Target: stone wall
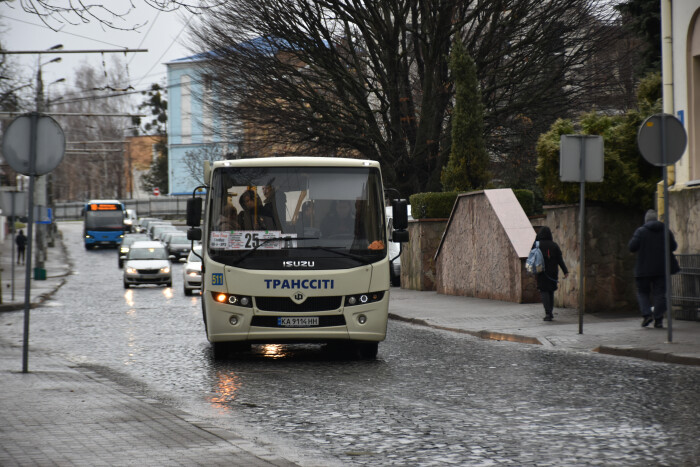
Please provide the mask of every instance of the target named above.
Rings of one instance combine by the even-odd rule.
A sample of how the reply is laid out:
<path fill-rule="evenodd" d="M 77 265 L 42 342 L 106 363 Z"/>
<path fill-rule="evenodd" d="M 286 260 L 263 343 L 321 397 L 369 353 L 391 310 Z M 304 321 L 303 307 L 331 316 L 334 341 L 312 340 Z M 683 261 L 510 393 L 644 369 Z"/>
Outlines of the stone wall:
<path fill-rule="evenodd" d="M 669 209 L 670 213 L 669 220 L 669 228 L 674 233 L 674 237 L 678 243 L 677 254 L 700 254 L 700 186 L 695 187 L 684 187 L 680 190 L 674 189 L 669 190 Z"/>
<path fill-rule="evenodd" d="M 435 264 L 434 257 L 438 247 L 448 219 L 421 219 L 409 221 L 408 229 L 409 235 L 409 242 L 404 244 L 401 256 L 401 288 L 416 290 L 436 290 L 435 281 Z"/>
<path fill-rule="evenodd" d="M 540 300 L 535 288 L 534 278 L 527 275 L 524 270 L 524 261 L 536 234 L 511 190 L 487 190 L 458 196 L 438 253 L 436 265 L 437 293 L 518 302 L 535 302 Z"/>
<path fill-rule="evenodd" d="M 644 212 L 633 209 L 609 206 L 587 205 L 585 212 L 586 217 L 585 248 L 586 274 L 585 280 L 586 296 L 585 311 L 590 313 L 612 311 L 637 312 L 636 288 L 633 275 L 635 255 L 629 252 L 627 245 L 636 228 L 643 224 Z M 578 308 L 579 272 L 580 268 L 579 237 L 579 206 L 575 205 L 545 206 L 545 217 L 532 220 L 535 228 L 546 225 L 552 230 L 554 241 L 560 245 L 564 260 L 570 272 L 567 280 L 560 276 L 559 290 L 555 291 L 555 306 Z"/>

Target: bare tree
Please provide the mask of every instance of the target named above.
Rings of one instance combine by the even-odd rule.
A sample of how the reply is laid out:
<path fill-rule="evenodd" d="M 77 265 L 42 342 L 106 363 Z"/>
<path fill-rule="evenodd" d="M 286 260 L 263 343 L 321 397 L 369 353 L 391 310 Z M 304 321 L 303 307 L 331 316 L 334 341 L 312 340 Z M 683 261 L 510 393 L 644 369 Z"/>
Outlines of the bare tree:
<path fill-rule="evenodd" d="M 35 15 L 45 24 L 56 31 L 64 24 L 76 25 L 85 23 L 96 22 L 113 29 L 130 30 L 139 28 L 146 23 L 128 24 L 124 18 L 137 7 L 133 1 L 125 2 L 88 2 L 80 1 L 58 2 L 54 0 L 18 0 L 19 6 L 25 11 Z M 173 11 L 181 9 L 194 13 L 198 13 L 212 5 L 222 4 L 224 1 L 194 0 L 141 0 L 146 5 L 157 10 L 168 11 Z M 14 7 L 9 1 L 4 3 L 9 3 L 9 7 Z"/>
<path fill-rule="evenodd" d="M 52 174 L 52 192 L 54 200 L 82 200 L 92 198 L 123 198 L 125 189 L 124 146 L 123 142 L 125 133 L 130 122 L 126 117 L 96 116 L 94 114 L 111 114 L 130 112 L 132 106 L 126 97 L 118 97 L 102 98 L 105 91 L 101 90 L 124 79 L 122 75 L 124 68 L 117 58 L 111 66 L 107 77 L 101 72 L 85 64 L 76 71 L 74 87 L 79 91 L 70 95 L 64 95 L 62 99 L 50 107 L 49 111 L 78 114 L 82 115 L 56 117 L 66 136 L 67 148 L 64 160 Z"/>
<path fill-rule="evenodd" d="M 200 185 L 205 185 L 203 174 L 204 161 L 215 161 L 225 159 L 227 155 L 225 153 L 222 145 L 215 143 L 211 143 L 205 145 L 197 150 L 187 151 L 183 160 L 186 169 L 192 178 Z"/>
<path fill-rule="evenodd" d="M 619 28 L 611 28 L 614 12 L 597 0 L 498 0 L 376 0 L 368 3 L 348 0 L 234 0 L 203 14 L 202 23 L 192 30 L 199 49 L 210 51 L 203 75 L 213 79 L 220 91 L 219 112 L 229 121 L 257 128 L 256 141 L 276 145 L 282 142 L 290 152 L 313 154 L 353 153 L 382 161 L 387 182 L 407 195 L 419 191 L 439 191 L 439 174 L 450 148 L 449 128 L 454 89 L 447 63 L 453 36 L 458 33 L 476 64 L 485 108 L 485 135 L 492 158 L 497 161 L 519 159 L 523 153 L 534 154 L 535 137 L 556 118 L 587 107 L 605 75 L 586 67 L 603 45 L 612 41 Z M 526 162 L 534 169 L 534 159 Z"/>

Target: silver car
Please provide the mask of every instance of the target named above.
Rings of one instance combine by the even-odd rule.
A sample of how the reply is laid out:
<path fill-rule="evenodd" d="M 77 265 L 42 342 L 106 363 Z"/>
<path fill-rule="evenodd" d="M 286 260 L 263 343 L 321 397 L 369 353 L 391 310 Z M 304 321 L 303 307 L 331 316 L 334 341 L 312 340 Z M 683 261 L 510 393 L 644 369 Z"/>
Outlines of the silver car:
<path fill-rule="evenodd" d="M 161 285 L 168 287 L 172 287 L 172 273 L 170 259 L 163 244 L 157 241 L 137 241 L 131 245 L 124 264 L 124 274 L 123 276 L 124 288 L 128 288 L 134 285 L 150 284 Z"/>
<path fill-rule="evenodd" d="M 201 255 L 202 249 L 201 245 L 195 245 L 193 250 L 188 254 L 187 261 L 183 269 L 183 286 L 184 294 L 188 296 L 192 295 L 192 291 L 201 289 L 202 280 L 201 275 L 201 271 L 202 265 L 201 258 L 196 255 Z"/>

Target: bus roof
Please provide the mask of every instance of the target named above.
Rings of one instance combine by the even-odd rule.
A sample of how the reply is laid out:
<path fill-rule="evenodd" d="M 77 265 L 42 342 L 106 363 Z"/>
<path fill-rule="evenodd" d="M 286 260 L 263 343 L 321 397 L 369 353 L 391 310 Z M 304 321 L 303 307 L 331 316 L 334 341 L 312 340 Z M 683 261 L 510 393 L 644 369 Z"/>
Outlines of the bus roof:
<path fill-rule="evenodd" d="M 223 167 L 374 167 L 379 168 L 379 162 L 366 159 L 338 158 L 331 157 L 271 157 L 238 159 L 213 162 L 212 169 Z"/>
<path fill-rule="evenodd" d="M 120 201 L 115 199 L 110 200 L 104 199 L 106 200 L 97 199 L 94 199 L 87 201 L 86 204 L 124 204 Z"/>

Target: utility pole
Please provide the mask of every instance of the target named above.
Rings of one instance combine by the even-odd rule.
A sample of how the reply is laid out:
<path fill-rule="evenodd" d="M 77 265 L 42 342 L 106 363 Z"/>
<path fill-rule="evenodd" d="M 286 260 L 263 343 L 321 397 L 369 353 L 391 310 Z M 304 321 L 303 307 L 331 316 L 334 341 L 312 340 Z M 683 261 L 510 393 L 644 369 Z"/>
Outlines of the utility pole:
<path fill-rule="evenodd" d="M 46 50 L 10 51 L 0 50 L 0 54 L 5 55 L 32 54 L 38 55 L 38 67 L 36 81 L 36 92 L 35 109 L 37 113 L 41 113 L 44 109 L 43 86 L 42 74 L 41 70 L 42 66 L 41 59 L 42 54 L 53 54 L 76 53 L 82 54 L 93 53 L 120 53 L 147 52 L 149 49 L 113 49 L 91 50 L 62 50 L 64 45 L 58 44 Z M 46 238 L 47 225 L 40 222 L 37 223 L 35 263 L 35 279 L 45 279 L 45 262 L 47 245 Z M 35 188 L 33 193 L 39 214 L 46 212 L 48 207 L 47 184 L 46 176 L 40 176 L 36 178 Z M 44 64 L 52 63 L 61 61 L 61 57 L 57 57 Z"/>

